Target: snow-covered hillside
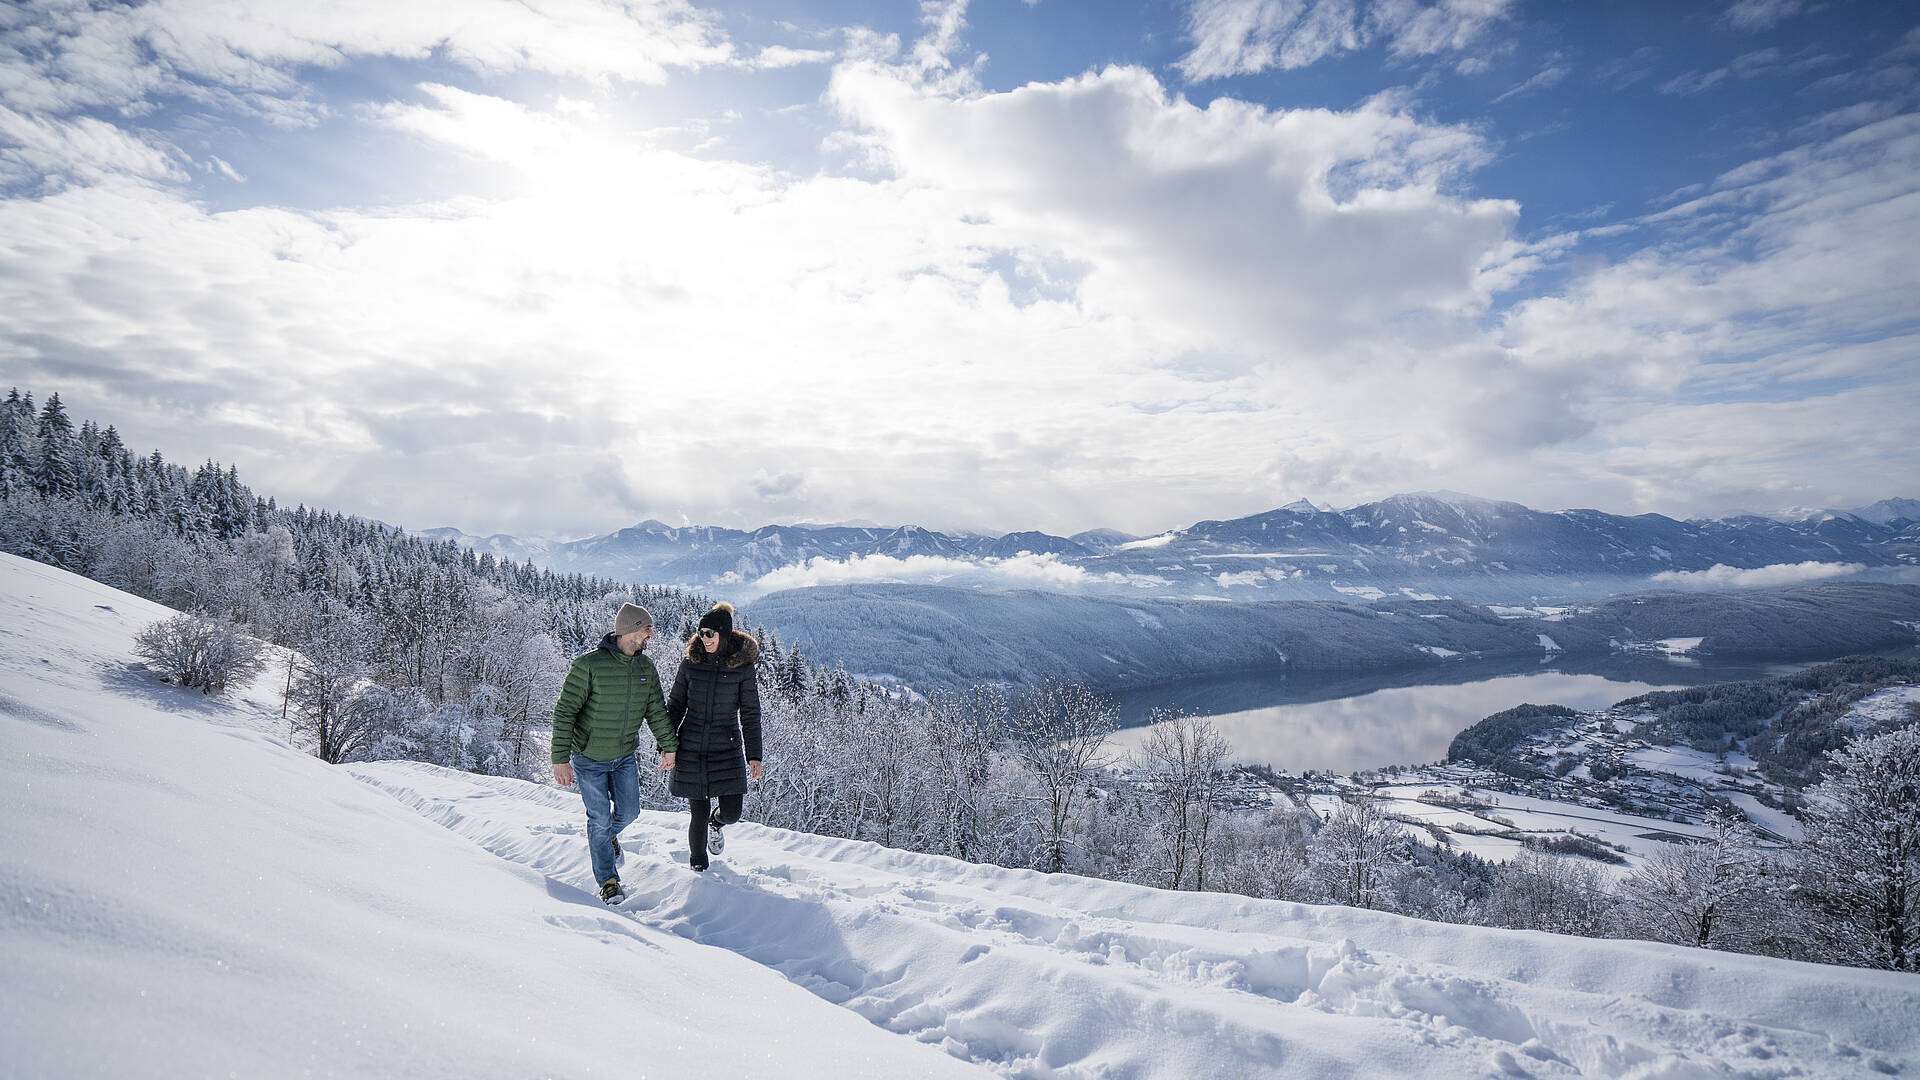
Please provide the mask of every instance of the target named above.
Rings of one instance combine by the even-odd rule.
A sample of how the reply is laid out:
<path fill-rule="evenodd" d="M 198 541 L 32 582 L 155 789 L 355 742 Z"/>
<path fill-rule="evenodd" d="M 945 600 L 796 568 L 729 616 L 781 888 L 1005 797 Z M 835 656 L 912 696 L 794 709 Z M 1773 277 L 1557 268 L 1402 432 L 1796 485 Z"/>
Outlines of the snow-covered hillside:
<path fill-rule="evenodd" d="M 0 1035 L 9 1074 L 28 1076 L 676 1076 L 1737 1077 L 1911 1075 L 1920 1065 L 1920 979 L 1670 947 L 1444 925 L 1356 910 L 1183 893 L 989 867 L 743 824 L 707 876 L 685 869 L 684 817 L 649 813 L 626 832 L 628 902 L 611 910 L 592 899 L 577 797 L 559 789 L 397 762 L 331 769 L 286 744 L 271 679 L 227 702 L 160 684 L 130 662 L 131 634 L 166 610 L 56 570 L 0 555 L 0 762 L 6 794 L 0 822 Z"/>

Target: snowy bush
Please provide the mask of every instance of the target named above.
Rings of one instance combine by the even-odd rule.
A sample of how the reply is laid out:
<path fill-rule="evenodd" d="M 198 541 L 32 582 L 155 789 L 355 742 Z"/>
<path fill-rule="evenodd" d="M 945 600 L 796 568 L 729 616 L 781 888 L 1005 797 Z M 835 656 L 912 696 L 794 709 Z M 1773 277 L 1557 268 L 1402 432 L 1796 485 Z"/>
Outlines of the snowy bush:
<path fill-rule="evenodd" d="M 1608 935 L 1615 925 L 1616 899 L 1604 871 L 1587 860 L 1544 854 L 1525 848 L 1497 875 L 1483 915 L 1490 925 L 1590 936 Z"/>
<path fill-rule="evenodd" d="M 1261 815 L 1230 815 L 1217 835 L 1220 849 L 1217 859 L 1219 870 L 1211 879 L 1218 890 L 1260 898 L 1307 902 L 1325 902 L 1325 891 L 1310 862 L 1310 846 L 1318 822 L 1304 811 L 1273 809 Z"/>
<path fill-rule="evenodd" d="M 258 642 L 244 634 L 231 623 L 183 613 L 147 626 L 135 637 L 135 653 L 181 686 L 201 689 L 206 694 L 218 694 L 232 681 L 243 681 L 260 671 L 266 658 Z"/>

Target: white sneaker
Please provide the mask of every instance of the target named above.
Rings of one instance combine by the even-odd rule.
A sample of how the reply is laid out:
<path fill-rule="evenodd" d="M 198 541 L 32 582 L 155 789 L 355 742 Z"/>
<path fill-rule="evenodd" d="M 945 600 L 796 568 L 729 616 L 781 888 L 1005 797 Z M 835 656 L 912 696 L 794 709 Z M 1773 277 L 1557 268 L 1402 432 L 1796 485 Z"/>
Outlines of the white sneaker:
<path fill-rule="evenodd" d="M 717 823 L 710 823 L 707 847 L 710 854 L 717 855 L 723 851 L 725 844 L 721 825 Z"/>

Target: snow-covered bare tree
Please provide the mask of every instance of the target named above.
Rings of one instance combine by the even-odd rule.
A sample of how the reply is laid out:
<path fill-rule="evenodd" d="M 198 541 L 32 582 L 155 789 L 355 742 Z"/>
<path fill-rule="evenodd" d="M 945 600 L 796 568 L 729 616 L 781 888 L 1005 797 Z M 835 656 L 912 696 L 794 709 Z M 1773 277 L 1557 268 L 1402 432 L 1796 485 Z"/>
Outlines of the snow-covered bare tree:
<path fill-rule="evenodd" d="M 1102 763 L 1102 752 L 1117 719 L 1114 706 L 1085 687 L 1049 678 L 1016 700 L 1010 712 L 1010 734 L 1015 753 L 1034 777 L 1039 787 L 1042 817 L 1037 822 L 1045 839 L 1045 869 L 1055 873 L 1065 869 L 1069 824 L 1075 802 Z"/>
<path fill-rule="evenodd" d="M 1226 781 L 1225 765 L 1230 746 L 1209 721 L 1178 712 L 1157 712 L 1150 718 L 1151 726 L 1144 744 L 1135 758 L 1134 767 L 1141 780 L 1156 819 L 1164 876 L 1160 884 L 1178 890 L 1191 878 L 1194 890 L 1205 889 L 1208 845 L 1212 836 L 1217 805 Z"/>
<path fill-rule="evenodd" d="M 330 741 L 343 761 L 380 760 L 429 760 L 428 741 L 434 709 L 423 692 L 416 688 L 393 689 L 374 683 L 362 682 L 334 706 L 330 721 Z"/>
<path fill-rule="evenodd" d="M 1801 894 L 1811 909 L 1809 923 L 1824 961 L 1908 971 L 1920 970 L 1920 729 L 1910 727 L 1855 740 L 1828 756 L 1827 779 L 1809 790 L 1804 814 L 1805 832 L 1801 870 Z"/>
<path fill-rule="evenodd" d="M 889 700 L 869 702 L 854 730 L 856 736 L 847 748 L 853 769 L 850 778 L 860 804 L 859 818 L 867 825 L 867 837 L 887 846 L 909 846 L 902 842 L 918 836 L 926 819 L 924 803 L 928 759 L 926 731 L 921 718 L 899 703 Z"/>
<path fill-rule="evenodd" d="M 1305 902 L 1322 902 L 1326 893 L 1310 861 L 1310 846 L 1319 823 L 1308 811 L 1290 808 L 1275 808 L 1258 815 L 1230 815 L 1222 825 L 1214 884 L 1216 889 L 1255 897 Z"/>
<path fill-rule="evenodd" d="M 989 823 L 1000 809 L 997 788 L 991 783 L 994 756 L 1006 735 L 1007 704 L 998 687 L 977 686 L 965 693 L 938 692 L 929 700 L 927 712 L 928 760 L 936 817 L 934 850 L 973 862 L 983 859 Z"/>
<path fill-rule="evenodd" d="M 1312 848 L 1312 862 L 1331 901 L 1361 908 L 1377 908 L 1393 878 L 1402 868 L 1401 850 L 1405 842 L 1398 828 L 1373 799 L 1363 797 L 1342 801 L 1316 836 Z"/>
<path fill-rule="evenodd" d="M 1622 884 L 1621 929 L 1630 936 L 1701 947 L 1745 950 L 1764 937 L 1779 918 L 1778 897 L 1751 828 L 1744 820 L 1719 812 L 1711 818 L 1712 836 L 1699 842 L 1662 844 Z"/>
<path fill-rule="evenodd" d="M 346 703 L 366 678 L 368 669 L 363 650 L 371 634 L 368 621 L 356 611 L 325 603 L 311 610 L 304 621 L 290 695 L 294 733 L 308 740 L 316 756 L 331 764 L 350 760 L 379 736 L 357 716 L 347 714 Z"/>

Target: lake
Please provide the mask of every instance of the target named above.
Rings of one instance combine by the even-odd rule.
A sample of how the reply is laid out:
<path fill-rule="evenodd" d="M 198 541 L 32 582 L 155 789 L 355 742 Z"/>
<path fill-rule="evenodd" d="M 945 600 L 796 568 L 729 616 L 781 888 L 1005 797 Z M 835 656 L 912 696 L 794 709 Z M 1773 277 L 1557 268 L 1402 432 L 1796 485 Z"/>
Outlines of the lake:
<path fill-rule="evenodd" d="M 1118 697 L 1123 728 L 1111 740 L 1118 750 L 1133 751 L 1145 742 L 1149 714 L 1156 708 L 1175 708 L 1208 717 L 1232 745 L 1234 758 L 1292 772 L 1314 769 L 1346 773 L 1394 764 L 1419 764 L 1442 760 L 1455 734 L 1490 714 L 1524 703 L 1561 705 L 1592 710 L 1650 691 L 1712 683 L 1778 677 L 1820 662 L 1762 664 L 1654 656 L 1617 656 L 1585 661 L 1558 661 L 1548 665 L 1464 664 L 1368 673 L 1292 675 L 1270 672 L 1215 679 L 1198 679 L 1126 692 Z M 1887 655 L 1920 656 L 1911 648 Z"/>

